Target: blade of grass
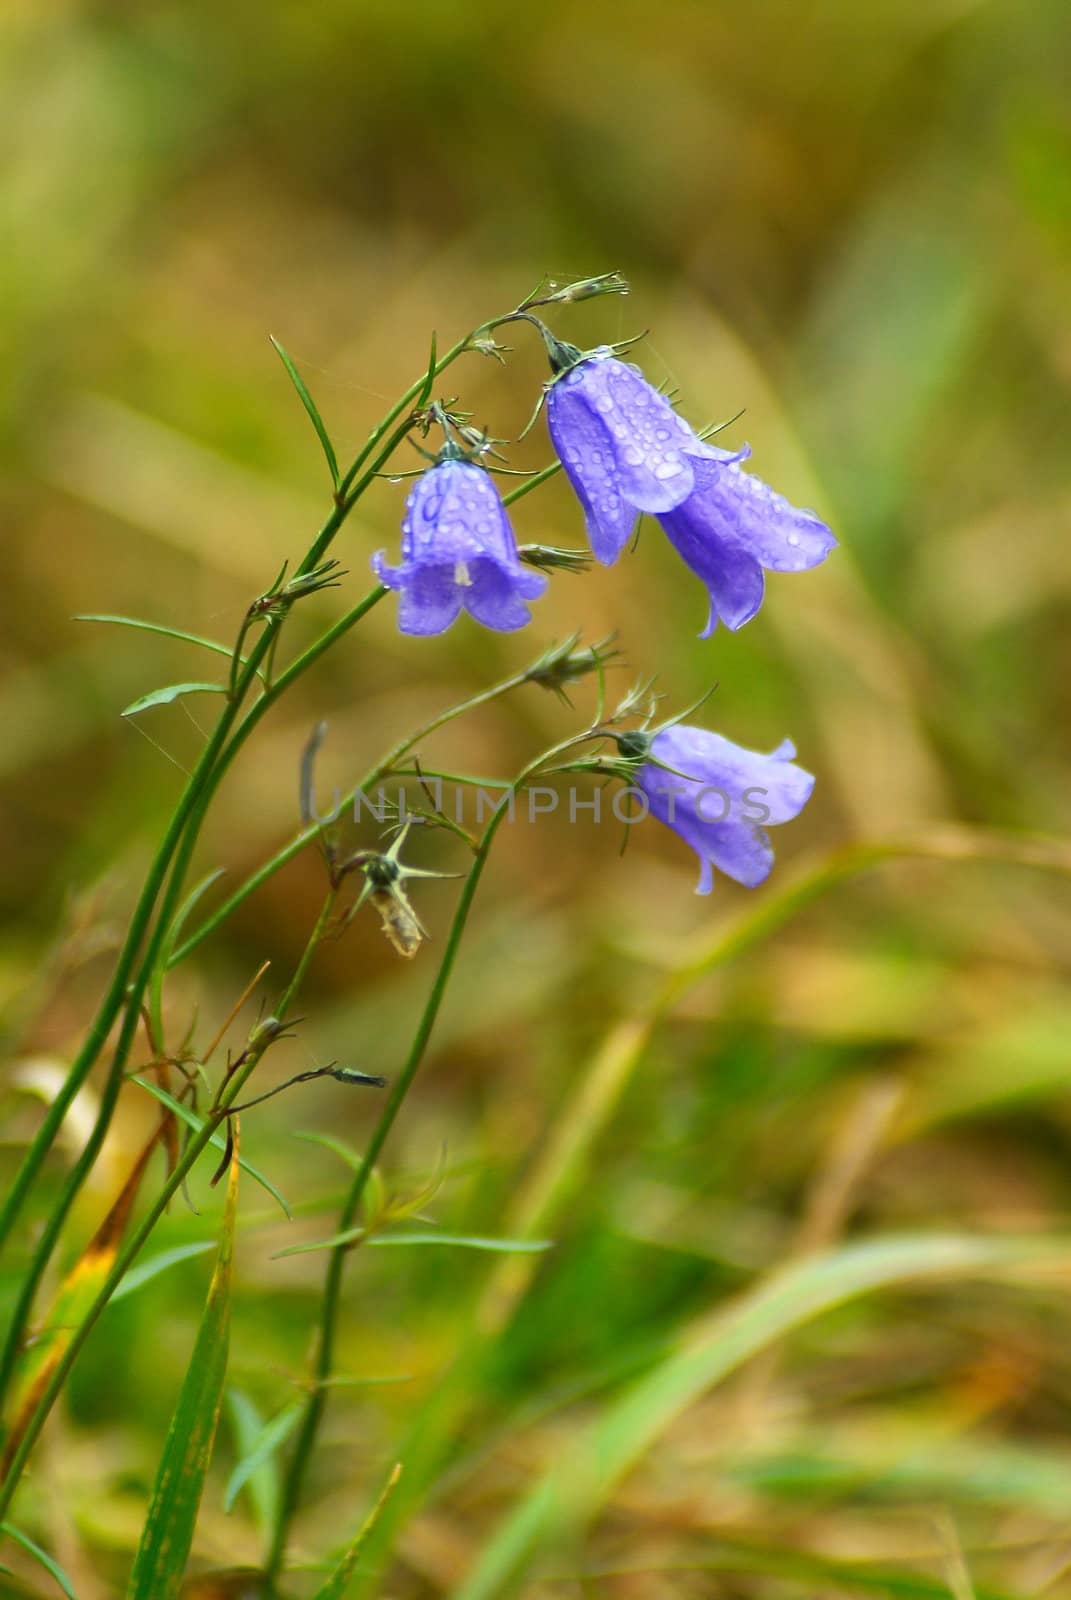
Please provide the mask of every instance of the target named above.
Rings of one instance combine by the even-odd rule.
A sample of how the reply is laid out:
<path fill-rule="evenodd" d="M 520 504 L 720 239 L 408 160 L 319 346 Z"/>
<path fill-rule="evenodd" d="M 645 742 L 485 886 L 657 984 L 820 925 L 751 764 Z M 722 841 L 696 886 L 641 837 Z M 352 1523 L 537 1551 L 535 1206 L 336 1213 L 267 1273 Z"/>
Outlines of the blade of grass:
<path fill-rule="evenodd" d="M 693 1322 L 662 1362 L 635 1383 L 593 1423 L 574 1436 L 567 1460 L 549 1469 L 491 1536 L 468 1579 L 455 1592 L 452 1600 L 486 1600 L 517 1591 L 518 1581 L 540 1548 L 551 1548 L 595 1513 L 663 1431 L 692 1403 L 758 1352 L 824 1312 L 865 1293 L 906 1282 L 941 1281 L 968 1276 L 1000 1276 L 1029 1266 L 1067 1264 L 1071 1240 L 991 1238 L 934 1235 L 889 1237 L 848 1246 L 780 1268 L 729 1305 Z"/>
<path fill-rule="evenodd" d="M 267 1539 L 276 1511 L 281 1484 L 277 1462 L 269 1458 L 252 1473 L 246 1487 L 254 1522 L 261 1537 Z M 265 1419 L 251 1397 L 242 1389 L 230 1384 L 226 1392 L 226 1405 L 232 1433 L 235 1455 L 240 1458 L 248 1454 L 264 1426 Z"/>
<path fill-rule="evenodd" d="M 414 1246 L 437 1245 L 491 1252 L 528 1254 L 550 1250 L 553 1240 L 510 1239 L 440 1233 L 429 1230 L 376 1234 L 369 1237 L 365 1228 L 355 1227 L 323 1240 L 288 1247 L 273 1254 L 272 1259 L 337 1248 L 352 1244 L 365 1243 L 370 1246 Z"/>
<path fill-rule="evenodd" d="M 330 1135 L 314 1131 L 292 1130 L 291 1137 L 324 1147 L 333 1153 L 352 1170 L 356 1170 L 361 1166 L 362 1156 L 343 1142 Z"/>
<path fill-rule="evenodd" d="M 65 1596 L 70 1600 L 78 1600 L 71 1582 L 63 1570 L 50 1556 L 25 1534 L 9 1523 L 0 1523 L 0 1534 L 14 1540 L 53 1577 Z"/>
<path fill-rule="evenodd" d="M 237 1122 L 233 1130 L 234 1144 L 217 1259 L 202 1320 L 164 1448 L 142 1536 L 127 1590 L 128 1600 L 171 1600 L 179 1593 L 191 1545 L 221 1408 L 228 1355 L 233 1257 L 239 1175 Z"/>
<path fill-rule="evenodd" d="M 402 1472 L 402 1464 L 396 1464 L 374 1507 L 364 1522 L 339 1563 L 327 1580 L 316 1593 L 313 1600 L 342 1600 L 354 1571 L 360 1551 L 378 1519 Z"/>
<path fill-rule="evenodd" d="M 112 1304 L 132 1294 L 172 1266 L 207 1252 L 213 1248 L 212 1240 L 205 1240 L 175 1247 L 160 1253 L 128 1271 L 111 1297 Z"/>
<path fill-rule="evenodd" d="M 229 1514 L 240 1491 L 262 1466 L 267 1464 L 292 1431 L 302 1413 L 302 1405 L 299 1401 L 291 1404 L 261 1426 L 232 1472 L 226 1486 L 224 1500 L 224 1510 Z"/>

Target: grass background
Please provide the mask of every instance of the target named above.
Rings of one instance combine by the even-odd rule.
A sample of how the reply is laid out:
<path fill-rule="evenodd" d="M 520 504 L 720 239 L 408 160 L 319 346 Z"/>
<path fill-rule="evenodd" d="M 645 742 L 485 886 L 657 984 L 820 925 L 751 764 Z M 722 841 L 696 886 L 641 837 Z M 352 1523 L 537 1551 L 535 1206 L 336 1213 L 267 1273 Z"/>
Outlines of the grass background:
<path fill-rule="evenodd" d="M 314 721 L 329 719 L 322 781 L 349 784 L 401 732 L 569 633 L 618 630 L 633 675 L 657 673 L 674 709 L 716 682 L 709 723 L 758 748 L 791 734 L 819 783 L 805 817 L 777 834 L 778 874 L 754 898 L 726 882 L 698 901 L 691 854 L 654 824 L 634 830 L 623 862 L 618 829 L 556 819 L 504 829 L 429 1062 L 389 1148 L 385 1180 L 403 1196 L 446 1167 L 428 1211 L 450 1232 L 501 1233 L 554 1138 L 584 1123 L 576 1094 L 608 1027 L 642 1009 L 695 940 L 735 927 L 810 855 L 945 822 L 1066 835 L 1069 823 L 1071 141 L 1068 20 L 1057 0 L 630 5 L 271 3 L 264 7 L 15 1 L 0 22 L 6 190 L 0 254 L 4 567 L 0 598 L 0 988 L 6 1041 L 4 1168 L 34 1122 L 28 1084 L 46 1092 L 83 1030 L 149 854 L 200 739 L 204 701 L 121 722 L 119 709 L 154 686 L 201 675 L 205 661 L 176 642 L 71 622 L 75 612 L 130 612 L 227 640 L 286 554 L 301 553 L 329 498 L 319 449 L 266 337 L 273 332 L 298 360 L 344 458 L 440 341 L 512 303 L 539 278 L 622 268 L 634 296 L 563 311 L 555 326 L 582 345 L 651 328 L 641 359 L 697 423 L 733 416 L 761 475 L 832 523 L 843 548 L 816 573 L 771 579 L 763 613 L 739 635 L 700 641 L 705 596 L 652 526 L 617 568 L 555 581 L 524 634 L 502 638 L 465 623 L 435 641 L 401 641 L 386 603 L 276 711 L 223 786 L 200 857 L 236 883 L 294 830 L 298 755 Z M 549 1462 L 570 1456 L 632 1376 L 654 1371 L 686 1326 L 791 1258 L 882 1231 L 1061 1232 L 1071 1174 L 1071 917 L 1066 880 L 1016 865 L 898 862 L 842 885 L 692 991 L 654 1036 L 591 1146 L 515 1315 L 481 1356 L 437 1486 L 402 1532 L 382 1593 L 414 1600 L 455 1592 L 507 1512 Z M 621 1597 L 1071 1591 L 1070 1388 L 1066 1283 L 898 1287 L 826 1315 L 686 1409 L 609 1495 L 586 1535 L 546 1541 L 541 1574 L 503 1593 Z M 107 1314 L 40 1454 L 25 1516 L 92 1600 L 120 1589 L 208 1280 L 207 1259 L 190 1261 Z M 491 1258 L 419 1249 L 366 1251 L 351 1262 L 340 1370 L 363 1381 L 335 1396 L 294 1557 L 316 1562 L 352 1534 L 458 1349 Z M 291 1402 L 310 1343 L 322 1257 L 270 1258 L 293 1239 L 324 1236 L 346 1171 L 291 1132 L 319 1128 L 361 1146 L 375 1108 L 361 1093 L 313 1084 L 247 1118 L 244 1147 L 305 1214 L 289 1229 L 244 1195 L 232 1380 L 263 1417 Z M 334 1057 L 391 1073 L 429 979 L 430 956 L 403 968 L 365 917 L 317 960 L 300 1040 L 269 1064 L 276 1076 Z M 197 1006 L 206 1038 L 265 958 L 282 983 L 317 911 L 322 872 L 312 854 L 297 860 L 174 977 L 167 1009 L 174 1043 Z M 531 687 L 436 739 L 450 766 L 507 774 L 582 718 Z M 384 482 L 362 504 L 336 547 L 351 576 L 292 623 L 295 640 L 362 592 L 369 553 L 395 547 L 403 491 Z M 473 358 L 455 371 L 464 401 L 500 435 L 517 433 L 544 376 L 539 350 L 521 335 L 508 372 Z M 257 1506 L 245 1495 L 227 1518 L 221 1492 L 238 1447 L 223 1430 L 196 1546 L 203 1567 L 258 1560 Z M 119 1183 L 150 1113 L 134 1090 L 67 1236 L 72 1260 Z M 522 539 L 578 543 L 581 517 L 560 480 L 517 507 Z M 220 1202 L 198 1181 L 200 1219 L 176 1208 L 161 1244 L 210 1238 Z M 432 934 L 446 928 L 449 884 L 420 896 Z M 514 460 L 548 459 L 541 426 Z"/>

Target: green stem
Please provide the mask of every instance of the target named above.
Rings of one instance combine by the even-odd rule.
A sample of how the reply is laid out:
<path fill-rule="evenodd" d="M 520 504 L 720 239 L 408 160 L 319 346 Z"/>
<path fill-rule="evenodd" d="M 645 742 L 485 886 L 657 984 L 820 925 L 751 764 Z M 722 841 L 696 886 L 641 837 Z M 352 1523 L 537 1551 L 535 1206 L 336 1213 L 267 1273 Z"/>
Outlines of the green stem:
<path fill-rule="evenodd" d="M 405 1063 L 392 1089 L 353 1179 L 338 1221 L 336 1232 L 346 1232 L 352 1225 L 374 1166 L 419 1070 L 454 966 L 476 890 L 497 831 L 509 808 L 500 805 L 492 814 L 481 837 L 455 909 L 444 952 Z M 329 1252 L 313 1381 L 287 1472 L 266 1567 L 269 1578 L 277 1576 L 284 1559 L 289 1528 L 299 1502 L 304 1479 L 326 1404 L 327 1387 L 332 1371 L 347 1246 L 340 1246 Z M 511 785 L 511 793 L 519 790 L 534 770 L 557 753 L 558 746 L 527 765 Z"/>
<path fill-rule="evenodd" d="M 298 657 L 252 707 L 203 779 L 181 838 L 155 924 L 138 971 L 130 987 L 124 1018 L 92 1131 L 52 1207 L 20 1288 L 0 1353 L 0 1408 L 10 1384 L 39 1286 L 70 1209 L 101 1148 L 115 1108 L 139 1022 L 141 1004 L 177 908 L 205 814 L 226 771 L 262 717 L 296 679 L 373 608 L 388 591 L 379 584 Z"/>
<path fill-rule="evenodd" d="M 365 794 L 393 770 L 398 762 L 428 736 L 454 720 L 504 695 L 528 681 L 531 668 L 511 676 L 432 717 L 412 734 L 401 740 L 352 788 L 339 801 L 339 809 L 348 809 L 358 794 Z M 170 954 L 169 968 L 183 961 L 254 893 L 321 834 L 321 824 L 314 823 L 301 831 L 257 870 L 190 935 Z M 421 768 L 425 776 L 451 781 L 455 776 Z M 484 787 L 511 787 L 487 779 Z M 416 775 L 414 771 L 397 775 Z"/>
<path fill-rule="evenodd" d="M 83 1345 L 103 1310 L 190 1172 L 273 1041 L 268 1035 L 260 1046 L 251 1048 L 247 1059 L 225 1083 L 215 1107 L 189 1143 L 147 1213 L 118 1252 L 113 1267 L 76 1330 L 41 1395 L 12 1459 L 8 1474 L 0 1488 L 0 1520 L 5 1516 L 29 1455 Z M 337 893 L 331 889 L 288 986 L 277 1003 L 276 1014 L 284 1020 L 293 1005 L 330 918 Z"/>
<path fill-rule="evenodd" d="M 125 1001 L 131 974 L 174 853 L 206 779 L 230 731 L 245 693 L 276 640 L 277 627 L 266 628 L 250 653 L 236 691 L 229 700 L 178 801 L 142 889 L 108 989 L 82 1047 L 34 1137 L 0 1209 L 0 1249 L 6 1242 L 71 1104 L 87 1078 Z M 335 506 L 294 574 L 303 575 L 319 564 L 352 507 L 363 494 L 409 431 L 411 403 L 428 397 L 434 379 L 470 346 L 470 341 L 508 317 L 481 326 L 463 338 L 410 387 L 375 428 L 338 489 Z M 356 474 L 369 460 L 371 464 L 354 485 Z M 404 422 L 392 427 L 403 414 Z"/>
<path fill-rule="evenodd" d="M 118 958 L 111 983 L 83 1045 L 29 1147 L 0 1210 L 0 1248 L 5 1243 L 68 1110 L 88 1076 L 124 1003 L 131 972 L 152 917 L 156 900 L 167 873 L 171 858 L 241 706 L 237 695 L 225 707 L 184 788 L 147 875 Z M 261 659 L 255 650 L 242 681 L 250 682 Z"/>
<path fill-rule="evenodd" d="M 476 889 L 485 864 L 498 817 L 497 813 L 486 828 L 461 893 L 442 959 L 403 1070 L 397 1078 L 345 1199 L 336 1231 L 342 1232 L 351 1227 L 374 1165 L 418 1071 L 449 980 Z M 301 1422 L 280 1501 L 280 1508 L 267 1561 L 268 1574 L 277 1574 L 284 1558 L 290 1522 L 297 1508 L 307 1468 L 327 1400 L 326 1383 L 332 1372 L 343 1276 L 347 1246 L 331 1250 L 326 1276 L 313 1384 Z"/>
<path fill-rule="evenodd" d="M 186 871 L 209 802 L 239 748 L 267 710 L 291 683 L 387 592 L 379 585 L 273 682 L 245 718 L 230 744 L 226 743 L 250 687 L 267 658 L 272 658 L 280 629 L 278 622 L 266 627 L 235 678 L 228 701 L 178 801 L 142 889 L 108 989 L 82 1047 L 30 1145 L 0 1210 L 0 1248 L 9 1236 L 71 1104 L 86 1081 L 117 1017 L 125 1006 L 125 1016 L 93 1130 L 59 1195 L 30 1263 L 0 1357 L 0 1404 L 13 1371 L 36 1292 L 73 1201 L 95 1162 L 114 1113 L 125 1068 L 136 1034 L 141 1003 L 179 900 Z M 412 426 L 411 405 L 428 400 L 433 382 L 478 336 L 513 318 L 513 313 L 486 323 L 464 337 L 407 390 L 376 427 L 336 491 L 336 504 L 294 574 L 305 575 L 320 563 L 350 510 L 377 476 Z M 131 977 L 169 870 L 170 879 L 146 949 L 132 983 Z"/>

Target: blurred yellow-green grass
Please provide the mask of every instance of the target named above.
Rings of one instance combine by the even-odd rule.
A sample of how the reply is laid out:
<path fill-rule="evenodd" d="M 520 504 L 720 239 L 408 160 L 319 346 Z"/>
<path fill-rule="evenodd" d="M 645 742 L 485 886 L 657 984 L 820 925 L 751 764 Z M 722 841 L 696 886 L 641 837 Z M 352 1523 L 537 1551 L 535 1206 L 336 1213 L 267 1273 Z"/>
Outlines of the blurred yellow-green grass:
<path fill-rule="evenodd" d="M 1 1185 L 20 1149 L 89 1019 L 148 859 L 212 712 L 196 699 L 124 723 L 119 711 L 143 692 L 205 671 L 199 653 L 170 639 L 71 621 L 79 613 L 135 614 L 230 642 L 248 602 L 308 543 L 331 497 L 320 452 L 267 336 L 293 353 L 345 458 L 440 342 L 513 303 L 539 279 L 621 268 L 634 293 L 561 311 L 555 327 L 585 345 L 649 330 L 640 359 L 698 425 L 744 413 L 723 438 L 750 442 L 757 472 L 831 521 L 842 548 L 816 572 L 770 580 L 764 611 L 738 635 L 699 641 L 706 599 L 652 524 L 615 569 L 555 578 L 529 629 L 508 639 L 464 622 L 439 640 L 401 640 L 386 602 L 281 704 L 226 779 L 197 861 L 235 885 L 297 828 L 297 762 L 312 725 L 328 720 L 321 783 L 349 784 L 406 729 L 581 627 L 591 639 L 617 629 L 628 664 L 611 686 L 656 674 L 672 711 L 717 684 L 703 717 L 732 738 L 763 749 L 790 733 L 819 783 L 805 816 L 775 835 L 779 867 L 755 897 L 722 880 L 710 901 L 694 898 L 694 858 L 653 822 L 630 832 L 561 817 L 503 830 L 427 1063 L 388 1148 L 383 1178 L 401 1196 L 441 1179 L 425 1211 L 450 1233 L 502 1234 L 571 1129 L 591 1134 L 538 1261 L 440 1249 L 364 1250 L 349 1261 L 340 1372 L 291 1557 L 308 1570 L 352 1536 L 449 1371 L 473 1314 L 519 1271 L 512 1314 L 485 1344 L 433 1483 L 407 1506 L 384 1577 L 362 1591 L 409 1600 L 456 1593 L 547 1465 L 567 1459 L 698 1322 L 787 1263 L 887 1233 L 1061 1237 L 1071 1194 L 1071 907 L 1067 874 L 992 859 L 894 861 L 841 883 L 688 990 L 600 1113 L 579 1097 L 606 1031 L 647 1009 L 667 974 L 831 851 L 942 827 L 1066 837 L 1071 823 L 1071 472 L 1071 28 L 1060 0 L 940 0 L 544 5 L 317 0 L 261 6 L 10 0 L 0 24 L 5 182 L 0 253 L 4 570 L 0 596 L 0 985 L 5 1049 Z M 816 1316 L 682 1409 L 582 1526 L 550 1539 L 503 1593 L 600 1597 L 1071 1594 L 1071 1319 L 1067 1273 L 1030 1271 L 895 1285 Z M 211 1269 L 197 1256 L 105 1314 L 38 1454 L 19 1515 L 91 1600 L 121 1592 Z M 359 1149 L 376 1112 L 371 1098 L 329 1082 L 297 1089 L 246 1118 L 244 1147 L 296 1207 L 290 1226 L 248 1185 L 239 1230 L 232 1386 L 195 1545 L 195 1570 L 260 1561 L 258 1492 L 222 1509 L 245 1418 L 277 1414 L 301 1392 L 323 1257 L 274 1252 L 330 1233 L 346 1169 L 293 1130 L 331 1132 Z M 322 950 L 306 992 L 301 1035 L 267 1065 L 265 1083 L 334 1057 L 389 1075 L 399 1065 L 456 892 L 444 882 L 420 896 L 433 942 L 412 966 L 397 962 L 369 916 Z M 282 984 L 318 911 L 323 867 L 312 851 L 292 863 L 174 975 L 166 1007 L 172 1041 L 196 1011 L 208 1037 L 265 959 Z M 573 711 L 531 686 L 436 737 L 428 751 L 450 768 L 507 775 L 590 712 L 584 685 Z M 302 641 L 364 591 L 372 551 L 395 550 L 404 488 L 383 482 L 361 504 L 335 548 L 349 576 L 293 619 Z M 454 371 L 463 403 L 503 438 L 522 428 L 545 372 L 536 342 L 518 333 L 508 370 L 472 357 Z M 63 1245 L 73 1261 L 128 1167 L 150 1112 L 133 1088 Z M 583 519 L 560 479 L 516 507 L 522 540 L 580 544 Z M 158 1248 L 212 1238 L 221 1202 L 198 1176 L 195 1215 L 176 1205 Z M 533 468 L 550 459 L 541 424 L 510 459 Z M 41 1594 L 46 1579 L 15 1550 L 8 1561 Z M 454 846 L 436 841 L 425 858 L 456 868 Z"/>

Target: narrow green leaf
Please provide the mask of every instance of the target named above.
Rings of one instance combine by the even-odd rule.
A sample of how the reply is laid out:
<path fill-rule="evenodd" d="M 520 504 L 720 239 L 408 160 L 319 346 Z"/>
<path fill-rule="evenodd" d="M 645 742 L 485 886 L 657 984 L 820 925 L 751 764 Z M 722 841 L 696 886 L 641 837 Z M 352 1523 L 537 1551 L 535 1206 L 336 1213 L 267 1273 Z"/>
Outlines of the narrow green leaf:
<path fill-rule="evenodd" d="M 315 1131 L 292 1130 L 292 1137 L 307 1142 L 320 1145 L 334 1153 L 354 1171 L 361 1165 L 363 1157 L 341 1141 L 332 1136 Z"/>
<path fill-rule="evenodd" d="M 197 1133 L 204 1127 L 204 1119 L 176 1099 L 160 1086 L 135 1074 L 130 1080 L 146 1090 L 167 1107 Z M 241 1168 L 255 1182 L 263 1188 L 273 1197 L 289 1220 L 294 1220 L 286 1200 L 271 1181 L 243 1157 L 240 1161 Z M 227 1144 L 223 1135 L 217 1132 L 211 1136 L 209 1142 L 215 1149 L 224 1150 Z"/>
<path fill-rule="evenodd" d="M 224 1510 L 230 1512 L 239 1493 L 262 1465 L 266 1464 L 285 1441 L 303 1414 L 304 1404 L 298 1401 L 285 1408 L 261 1427 L 246 1453 L 238 1462 L 231 1474 L 225 1489 Z"/>
<path fill-rule="evenodd" d="M 554 1241 L 546 1239 L 518 1239 L 450 1234 L 428 1231 L 390 1232 L 373 1235 L 368 1241 L 369 1246 L 375 1247 L 399 1245 L 443 1245 L 474 1250 L 510 1254 L 540 1253 L 551 1248 Z"/>
<path fill-rule="evenodd" d="M 362 1242 L 369 1246 L 424 1245 L 440 1245 L 502 1253 L 537 1253 L 551 1248 L 553 1241 L 457 1235 L 428 1230 L 424 1231 L 388 1232 L 367 1237 L 365 1228 L 355 1227 L 323 1240 L 288 1247 L 273 1254 L 272 1259 L 335 1248 Z"/>
<path fill-rule="evenodd" d="M 402 1466 L 396 1463 L 384 1488 L 371 1512 L 346 1550 L 341 1560 L 327 1580 L 316 1593 L 312 1600 L 342 1600 L 354 1571 L 361 1548 L 378 1519 L 401 1474 Z"/>
<path fill-rule="evenodd" d="M 124 717 L 132 716 L 152 707 L 171 703 L 181 696 L 196 692 L 227 693 L 226 685 L 201 682 L 191 682 L 167 686 L 152 692 L 138 699 L 123 710 L 121 714 Z"/>
<path fill-rule="evenodd" d="M 205 1253 L 214 1248 L 211 1239 L 175 1247 L 162 1252 L 131 1268 L 123 1277 L 110 1298 L 112 1304 L 132 1294 L 172 1266 Z"/>
<path fill-rule="evenodd" d="M 77 1600 L 71 1581 L 60 1566 L 30 1538 L 12 1525 L 6 1522 L 0 1524 L 0 1534 L 11 1538 L 44 1567 L 55 1580 L 68 1600 Z"/>
<path fill-rule="evenodd" d="M 252 1473 L 247 1486 L 248 1494 L 257 1528 L 263 1540 L 267 1541 L 275 1524 L 281 1493 L 281 1475 L 277 1463 L 269 1458 Z M 240 1458 L 249 1454 L 265 1423 L 263 1415 L 247 1392 L 229 1384 L 225 1398 L 226 1406 L 232 1430 L 235 1455 Z"/>
<path fill-rule="evenodd" d="M 905 1282 L 957 1279 L 966 1276 L 999 1276 L 1035 1265 L 1065 1264 L 1071 1247 L 1066 1239 L 931 1235 L 895 1236 L 855 1244 L 786 1265 L 731 1302 L 694 1322 L 660 1363 L 632 1385 L 590 1425 L 575 1435 L 569 1455 L 542 1477 L 483 1545 L 475 1568 L 455 1592 L 452 1600 L 489 1600 L 518 1592 L 519 1580 L 538 1549 L 553 1546 L 596 1512 L 663 1430 L 704 1393 L 772 1343 L 826 1311 L 867 1292 Z"/>
<path fill-rule="evenodd" d="M 142 619 L 115 614 L 77 614 L 71 620 L 127 626 L 178 640 L 182 642 L 194 644 L 230 659 L 233 655 L 233 648 L 220 642 L 180 629 Z M 242 665 L 247 660 L 243 656 Z"/>
<path fill-rule="evenodd" d="M 332 479 L 333 487 L 337 490 L 339 483 L 339 472 L 336 455 L 325 426 L 306 386 L 290 356 L 274 336 L 269 336 L 313 425 L 322 446 Z"/>
<path fill-rule="evenodd" d="M 231 1289 L 239 1171 L 236 1134 L 216 1264 L 202 1320 L 162 1454 L 153 1494 L 127 1591 L 127 1600 L 173 1600 L 179 1593 L 191 1545 L 221 1408 L 228 1356 Z"/>

